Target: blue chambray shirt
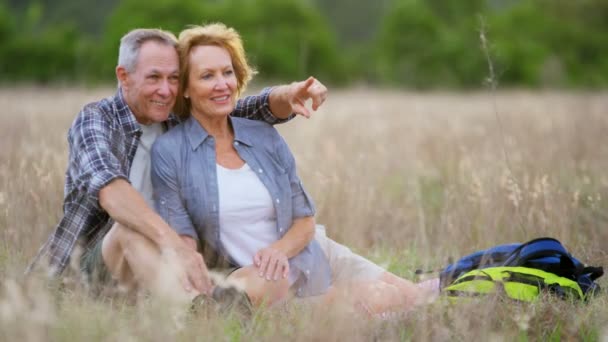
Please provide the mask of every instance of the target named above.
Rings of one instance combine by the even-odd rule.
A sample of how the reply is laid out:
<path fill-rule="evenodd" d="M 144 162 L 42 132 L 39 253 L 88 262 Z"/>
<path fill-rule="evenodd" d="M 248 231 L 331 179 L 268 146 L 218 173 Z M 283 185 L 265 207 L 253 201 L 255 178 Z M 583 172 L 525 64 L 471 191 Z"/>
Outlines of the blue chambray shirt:
<path fill-rule="evenodd" d="M 190 118 L 156 140 L 151 152 L 152 168 L 151 174 L 157 212 L 180 234 L 191 236 L 196 240 L 208 243 L 212 248 L 225 257 L 229 258 L 220 242 L 219 199 L 216 170 L 215 141 L 194 118 Z M 240 156 L 256 173 L 273 198 L 277 219 L 277 232 L 282 238 L 291 227 L 294 218 L 313 216 L 315 212 L 313 201 L 305 191 L 297 174 L 294 158 L 286 143 L 274 127 L 266 123 L 239 118 L 229 117 L 235 134 L 234 146 Z M 313 239 L 298 255 L 290 259 L 290 267 L 301 271 L 304 278 L 297 282 L 297 296 L 303 297 L 324 293 L 330 285 L 331 273 L 329 264 L 317 241 Z"/>

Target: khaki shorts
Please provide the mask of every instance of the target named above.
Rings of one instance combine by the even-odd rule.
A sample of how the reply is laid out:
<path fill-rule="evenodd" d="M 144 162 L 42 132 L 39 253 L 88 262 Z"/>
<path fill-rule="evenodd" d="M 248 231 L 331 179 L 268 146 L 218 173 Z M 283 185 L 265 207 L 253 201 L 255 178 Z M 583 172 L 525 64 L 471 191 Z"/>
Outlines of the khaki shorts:
<path fill-rule="evenodd" d="M 315 240 L 319 243 L 329 262 L 332 273 L 332 285 L 348 283 L 355 281 L 360 281 L 377 280 L 386 270 L 367 259 L 359 255 L 354 253 L 347 247 L 327 237 L 324 226 L 317 224 L 315 234 Z"/>
<path fill-rule="evenodd" d="M 81 270 L 86 276 L 91 284 L 97 286 L 103 286 L 112 284 L 112 277 L 108 269 L 103 260 L 102 253 L 102 247 L 103 239 L 100 239 L 92 248 L 88 250 L 81 256 L 80 265 Z"/>

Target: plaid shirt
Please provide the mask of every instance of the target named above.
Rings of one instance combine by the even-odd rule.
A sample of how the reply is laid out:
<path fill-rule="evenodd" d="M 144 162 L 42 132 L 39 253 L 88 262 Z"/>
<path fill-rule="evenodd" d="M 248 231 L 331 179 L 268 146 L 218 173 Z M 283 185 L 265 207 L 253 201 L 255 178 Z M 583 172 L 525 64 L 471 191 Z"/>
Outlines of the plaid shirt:
<path fill-rule="evenodd" d="M 128 180 L 131 165 L 142 133 L 140 126 L 124 99 L 120 88 L 114 96 L 86 105 L 77 116 L 68 132 L 69 159 L 64 192 L 63 217 L 54 231 L 40 250 L 26 272 L 30 272 L 42 260 L 48 260 L 51 275 L 58 275 L 66 268 L 76 244 L 82 242 L 86 250 L 95 245 L 109 230 L 114 222 L 107 212 L 99 205 L 99 191 L 114 179 L 120 178 Z M 272 124 L 287 121 L 276 118 L 269 110 L 269 94 L 273 88 L 265 88 L 260 95 L 247 97 L 238 101 L 235 110 L 231 115 L 252 119 L 262 120 Z M 172 113 L 164 124 L 166 129 L 170 129 L 180 122 Z"/>

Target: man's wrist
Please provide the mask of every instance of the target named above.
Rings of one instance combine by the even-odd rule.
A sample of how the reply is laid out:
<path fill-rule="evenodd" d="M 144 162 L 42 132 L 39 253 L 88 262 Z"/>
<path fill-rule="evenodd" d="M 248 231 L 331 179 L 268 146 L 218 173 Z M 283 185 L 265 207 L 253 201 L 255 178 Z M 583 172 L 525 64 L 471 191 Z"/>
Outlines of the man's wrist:
<path fill-rule="evenodd" d="M 290 102 L 290 94 L 293 83 L 288 85 L 281 85 L 273 87 L 270 90 L 268 101 L 270 110 L 273 115 L 277 118 L 283 120 L 291 118 L 292 114 L 292 110 Z"/>
<path fill-rule="evenodd" d="M 184 242 L 179 238 L 179 235 L 175 232 L 168 226 L 161 230 L 158 235 L 158 239 L 156 243 L 161 250 L 170 249 L 174 249 L 178 246 Z"/>

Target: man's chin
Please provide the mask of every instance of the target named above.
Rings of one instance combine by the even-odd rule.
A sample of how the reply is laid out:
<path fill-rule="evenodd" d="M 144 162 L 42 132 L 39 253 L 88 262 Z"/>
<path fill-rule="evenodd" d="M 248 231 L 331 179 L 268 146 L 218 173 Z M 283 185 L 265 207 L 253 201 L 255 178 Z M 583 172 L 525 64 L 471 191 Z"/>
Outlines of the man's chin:
<path fill-rule="evenodd" d="M 149 118 L 152 122 L 156 123 L 160 123 L 168 120 L 168 118 L 170 114 L 170 112 L 164 112 L 160 113 L 156 113 Z"/>

